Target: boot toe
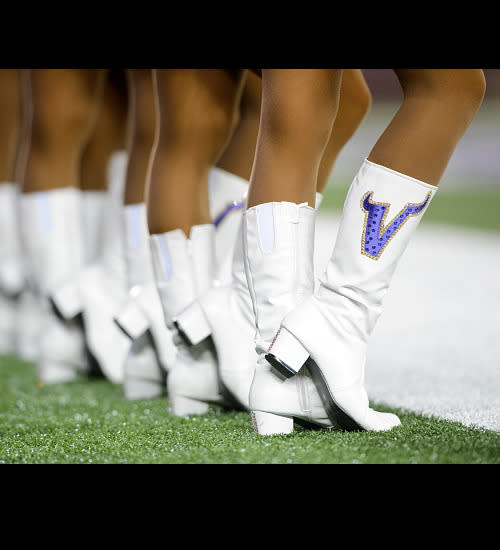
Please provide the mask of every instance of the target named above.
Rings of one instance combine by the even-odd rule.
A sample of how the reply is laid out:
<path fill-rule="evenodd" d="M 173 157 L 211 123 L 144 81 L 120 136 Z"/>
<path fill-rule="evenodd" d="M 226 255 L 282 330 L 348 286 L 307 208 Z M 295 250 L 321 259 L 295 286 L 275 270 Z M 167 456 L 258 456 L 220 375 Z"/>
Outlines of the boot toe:
<path fill-rule="evenodd" d="M 363 424 L 365 428 L 370 431 L 387 431 L 392 429 L 397 426 L 402 425 L 400 419 L 395 415 L 391 413 L 385 413 L 374 411 L 373 409 L 369 409 L 367 415 Z"/>

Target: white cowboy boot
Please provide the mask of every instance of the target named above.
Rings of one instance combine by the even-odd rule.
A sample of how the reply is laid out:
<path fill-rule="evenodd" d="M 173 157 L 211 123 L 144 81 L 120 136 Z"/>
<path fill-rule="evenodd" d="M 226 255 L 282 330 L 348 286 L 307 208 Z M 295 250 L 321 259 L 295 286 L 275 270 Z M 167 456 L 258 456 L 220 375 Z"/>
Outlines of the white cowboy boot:
<path fill-rule="evenodd" d="M 217 261 L 216 278 L 213 287 L 174 318 L 175 324 L 190 345 L 195 345 L 212 336 L 217 350 L 217 362 L 220 380 L 220 389 L 226 401 L 233 408 L 240 410 L 248 410 L 248 384 L 244 381 L 251 376 L 255 362 L 253 338 L 255 332 L 252 307 L 247 288 L 243 262 L 241 224 L 248 188 L 248 181 L 221 169 L 213 168 L 209 182 L 211 215 L 216 232 L 215 240 Z M 234 357 L 238 357 L 238 368 L 234 368 Z M 228 370 L 228 361 L 233 367 Z M 236 356 L 234 350 L 239 350 Z"/>
<path fill-rule="evenodd" d="M 22 265 L 21 249 L 18 232 L 17 199 L 18 191 L 16 183 L 0 183 L 0 256 L 1 260 L 0 269 L 0 354 L 7 354 L 14 353 L 16 349 L 17 323 L 17 312 L 20 294 L 24 286 L 24 276 Z"/>
<path fill-rule="evenodd" d="M 82 224 L 85 229 L 83 241 L 84 251 L 84 264 L 88 265 L 97 260 L 100 254 L 104 225 L 105 211 L 107 199 L 107 190 L 81 190 L 81 202 Z"/>
<path fill-rule="evenodd" d="M 211 224 L 192 226 L 188 240 L 182 230 L 175 230 L 162 234 L 151 235 L 150 240 L 156 284 L 167 327 L 175 333 L 174 317 L 211 287 L 213 282 L 215 258 L 214 243 L 214 226 Z M 219 390 L 217 367 L 213 344 L 209 338 L 194 346 L 189 346 L 178 333 L 175 338 L 177 353 L 175 362 L 167 377 L 167 387 L 173 415 L 179 416 L 190 414 L 205 414 L 208 410 L 208 403 L 222 404 L 223 400 Z"/>
<path fill-rule="evenodd" d="M 307 205 L 282 202 L 264 204 L 248 209 L 244 216 L 244 239 L 246 276 L 252 299 L 256 322 L 256 349 L 258 358 L 249 395 L 249 403 L 255 429 L 261 435 L 293 432 L 293 418 L 302 423 L 311 423 L 326 427 L 331 426 L 317 393 L 308 376 L 303 376 L 294 380 L 280 379 L 271 372 L 271 366 L 264 360 L 264 355 L 271 345 L 282 318 L 304 300 L 314 293 L 314 269 L 313 265 L 314 247 L 315 210 Z M 285 417 L 280 414 L 284 411 L 291 413 Z"/>
<path fill-rule="evenodd" d="M 131 340 L 132 344 L 124 366 L 124 391 L 126 399 L 149 399 L 162 396 L 165 388 L 165 375 L 175 361 L 176 351 L 171 332 L 166 327 L 161 306 L 156 288 L 153 270 L 145 203 L 123 206 L 123 217 L 128 285 L 129 293 L 127 304 L 116 316 L 115 321 Z"/>
<path fill-rule="evenodd" d="M 133 342 L 125 367 L 125 393 L 130 398 L 150 398 L 162 395 L 165 375 L 175 360 L 176 350 L 172 338 L 172 333 L 166 326 L 152 272 L 151 253 L 147 242 L 148 232 L 145 205 L 126 205 L 124 216 L 129 284 L 129 302 L 116 318 L 116 322 L 131 338 Z M 213 168 L 210 175 L 209 186 L 210 211 L 215 227 L 216 272 L 214 284 L 222 284 L 229 278 L 230 262 L 235 241 L 235 236 L 244 205 L 248 182 L 221 169 Z"/>
<path fill-rule="evenodd" d="M 73 381 L 77 378 L 78 372 L 85 372 L 88 366 L 85 351 L 83 332 L 80 320 L 63 321 L 55 312 L 51 306 L 50 295 L 58 286 L 77 278 L 82 267 L 83 259 L 80 213 L 79 192 L 72 187 L 47 191 L 21 194 L 20 206 L 22 238 L 30 268 L 41 302 L 41 312 L 40 349 L 37 364 L 40 381 L 46 383 L 57 383 Z"/>
<path fill-rule="evenodd" d="M 210 338 L 215 345 L 222 395 L 237 410 L 248 410 L 248 394 L 257 358 L 254 341 L 255 331 L 255 323 L 251 300 L 246 281 L 243 257 L 242 233 L 240 225 L 232 265 L 232 284 L 212 288 L 174 317 L 175 325 L 189 345 L 195 346 Z"/>
<path fill-rule="evenodd" d="M 268 361 L 283 375 L 292 377 L 304 367 L 309 369 L 332 424 L 343 430 L 387 430 L 401 423 L 395 415 L 376 412 L 370 408 L 364 385 L 364 372 L 368 339 L 382 311 L 382 303 L 397 265 L 437 188 L 366 160 L 354 180 L 346 199 L 337 239 L 333 253 L 315 296 L 306 300 L 284 318 L 267 356 Z"/>
<path fill-rule="evenodd" d="M 61 316 L 66 319 L 73 319 L 82 314 L 87 348 L 104 376 L 113 383 L 123 383 L 125 359 L 130 348 L 130 340 L 117 325 L 114 320 L 116 313 L 127 300 L 127 280 L 122 222 L 122 209 L 126 172 L 127 154 L 120 150 L 111 156 L 108 167 L 108 188 L 100 251 L 98 259 L 84 269 L 77 280 L 59 287 L 52 295 L 52 302 Z"/>
<path fill-rule="evenodd" d="M 220 375 L 224 393 L 241 409 L 249 410 L 249 393 L 258 357 L 255 347 L 255 337 L 256 331 L 254 311 L 248 287 L 244 263 L 242 231 L 240 226 L 232 266 L 232 280 L 230 285 L 212 289 L 178 316 L 175 321 L 192 344 L 196 344 L 211 334 L 217 353 Z M 289 422 L 281 418 L 257 413 L 259 425 L 266 419 L 267 428 L 258 432 L 275 433 L 282 433 L 286 424 L 286 431 L 290 431 Z M 297 380 L 287 383 L 287 388 L 293 391 L 296 402 L 304 393 L 304 387 L 300 393 L 296 390 Z M 314 239 L 314 233 L 308 233 L 302 230 L 299 234 Z M 314 224 L 314 216 L 303 216 L 301 217 Z M 318 194 L 316 204 L 318 208 L 322 196 Z M 269 366 L 265 362 L 264 369 L 269 371 Z M 296 302 L 292 298 L 290 308 Z M 274 322 L 279 325 L 279 317 Z M 303 401 L 307 402 L 307 395 Z M 309 291 L 312 293 L 312 285 Z"/>

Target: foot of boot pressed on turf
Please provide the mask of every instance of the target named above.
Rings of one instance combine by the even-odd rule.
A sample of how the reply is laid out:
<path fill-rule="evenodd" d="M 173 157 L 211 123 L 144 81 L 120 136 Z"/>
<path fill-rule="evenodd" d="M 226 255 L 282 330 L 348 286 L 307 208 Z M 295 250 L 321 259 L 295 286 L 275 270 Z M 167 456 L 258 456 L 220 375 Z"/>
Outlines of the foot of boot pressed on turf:
<path fill-rule="evenodd" d="M 106 378 L 113 383 L 122 383 L 125 360 L 131 344 L 130 340 L 116 324 L 113 318 L 127 300 L 127 286 L 124 245 L 122 227 L 122 207 L 127 161 L 127 154 L 123 151 L 116 151 L 110 158 L 108 165 L 108 188 L 106 200 L 106 214 L 103 226 L 101 245 L 97 259 L 82 269 L 80 273 L 71 280 L 59 285 L 51 294 L 53 300 L 62 316 L 68 320 L 73 319 L 75 315 L 81 314 L 83 321 L 86 345 Z"/>
<path fill-rule="evenodd" d="M 331 426 L 314 384 L 308 376 L 294 376 L 295 370 L 300 368 L 300 348 L 284 355 L 285 360 L 275 361 L 272 368 L 265 359 L 271 347 L 282 318 L 314 292 L 314 273 L 313 264 L 315 217 L 315 209 L 305 204 L 297 204 L 287 202 L 265 203 L 248 209 L 244 215 L 245 270 L 255 313 L 256 331 L 256 354 L 258 359 L 254 368 L 253 378 L 249 393 L 249 409 L 267 420 L 261 429 L 271 435 L 275 424 L 280 431 L 284 423 L 293 429 L 293 418 L 302 418 L 308 422 L 322 426 Z M 272 416 L 266 417 L 265 412 Z"/>
<path fill-rule="evenodd" d="M 203 415 L 208 413 L 209 409 L 208 403 L 196 400 L 180 395 L 171 395 L 169 392 L 169 400 L 171 412 L 172 415 L 177 417 L 193 415 Z"/>
<path fill-rule="evenodd" d="M 251 415 L 252 417 L 252 421 L 255 433 L 259 435 L 270 435 L 289 434 L 293 432 L 294 422 L 292 418 L 288 418 L 269 413 L 258 411 L 252 411 Z"/>
<path fill-rule="evenodd" d="M 163 396 L 165 387 L 165 375 L 161 370 L 150 333 L 146 332 L 135 340 L 133 341 L 125 362 L 124 369 L 124 380 L 123 385 L 125 398 L 129 400 L 146 399 L 151 399 Z"/>
<path fill-rule="evenodd" d="M 364 373 L 368 339 L 383 309 L 383 299 L 389 288 L 393 273 L 437 188 L 365 160 L 352 184 L 346 200 L 335 248 L 317 292 L 284 317 L 267 355 L 267 362 L 274 367 L 287 364 L 289 376 L 296 377 L 307 366 L 332 424 L 344 430 L 387 430 L 401 424 L 395 415 L 376 412 L 370 408 L 364 384 Z"/>
<path fill-rule="evenodd" d="M 211 288 L 213 281 L 215 260 L 214 247 L 214 225 L 206 224 L 192 227 L 188 238 L 182 230 L 174 230 L 163 234 L 151 235 L 150 239 L 153 265 L 157 290 L 164 315 L 164 322 L 173 335 L 177 350 L 176 356 L 167 378 L 167 389 L 169 396 L 182 396 L 195 402 L 216 403 L 224 404 L 224 400 L 219 387 L 217 367 L 217 359 L 211 338 L 206 338 L 196 345 L 190 345 L 181 338 L 175 327 L 176 316 L 189 306 L 200 296 Z M 175 405 L 172 409 L 173 415 L 180 409 Z M 194 413 L 203 409 L 196 405 Z"/>
<path fill-rule="evenodd" d="M 30 277 L 33 282 L 35 298 L 39 303 L 40 315 L 39 349 L 37 359 L 37 369 L 41 382 L 54 383 L 76 379 L 77 373 L 88 369 L 82 324 L 77 319 L 65 320 L 58 316 L 52 307 L 50 299 L 53 292 L 60 286 L 78 277 L 83 265 L 82 238 L 80 219 L 80 192 L 73 188 L 61 188 L 43 192 L 23 193 L 20 198 L 21 225 Z M 70 370 L 74 370 L 73 375 L 68 374 Z"/>
<path fill-rule="evenodd" d="M 79 377 L 77 371 L 73 368 L 68 368 L 67 364 L 53 361 L 53 362 L 46 361 L 42 364 L 37 366 L 38 377 L 41 383 L 50 385 L 55 384 L 62 384 L 77 381 Z"/>

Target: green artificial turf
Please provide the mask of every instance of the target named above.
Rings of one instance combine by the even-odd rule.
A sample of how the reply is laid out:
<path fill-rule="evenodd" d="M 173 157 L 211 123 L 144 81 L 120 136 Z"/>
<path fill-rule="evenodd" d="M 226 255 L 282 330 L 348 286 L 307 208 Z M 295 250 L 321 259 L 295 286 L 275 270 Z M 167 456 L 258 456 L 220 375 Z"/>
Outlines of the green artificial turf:
<path fill-rule="evenodd" d="M 427 209 L 424 220 L 425 223 L 436 223 L 496 231 L 500 231 L 500 184 L 493 189 L 493 186 L 464 190 L 449 190 L 442 186 Z M 325 188 L 324 197 L 321 207 L 321 211 L 341 211 L 344 203 L 348 188 L 344 181 L 339 184 L 329 185 Z"/>
<path fill-rule="evenodd" d="M 129 402 L 123 398 L 122 388 L 103 380 L 82 380 L 73 384 L 41 387 L 37 384 L 34 365 L 8 357 L 0 357 L 0 464 L 23 463 L 65 463 L 88 464 L 117 463 L 268 464 L 370 463 L 419 464 L 500 464 L 500 434 L 481 429 L 473 429 L 454 422 L 425 417 L 399 410 L 392 411 L 400 415 L 402 426 L 385 433 L 349 433 L 324 430 L 312 432 L 299 428 L 292 434 L 284 436 L 261 437 L 255 436 L 248 413 L 225 412 L 214 406 L 206 416 L 175 418 L 169 415 L 167 398 Z M 389 412 L 387 407 L 378 408 Z"/>

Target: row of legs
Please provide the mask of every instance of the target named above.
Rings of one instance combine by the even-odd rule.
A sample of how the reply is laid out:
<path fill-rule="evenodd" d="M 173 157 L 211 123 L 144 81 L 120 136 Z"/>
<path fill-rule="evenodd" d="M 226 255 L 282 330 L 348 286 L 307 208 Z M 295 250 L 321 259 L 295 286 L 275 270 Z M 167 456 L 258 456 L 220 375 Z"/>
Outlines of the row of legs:
<path fill-rule="evenodd" d="M 368 339 L 382 310 L 383 300 L 399 260 L 434 195 L 452 153 L 481 105 L 485 87 L 482 70 L 394 70 L 404 94 L 401 106 L 367 156 L 348 191 L 338 236 L 332 235 L 332 256 L 323 274 L 313 274 L 315 210 L 341 150 L 359 126 L 370 107 L 371 96 L 360 70 L 312 69 L 217 70 L 185 69 L 181 70 L 130 70 L 124 75 L 112 71 L 74 70 L 6 71 L 5 78 L 17 92 L 2 104 L 11 128 L 2 141 L 4 155 L 0 160 L 5 182 L 18 182 L 19 241 L 26 261 L 18 261 L 18 283 L 15 287 L 15 264 L 3 277 L 3 295 L 19 298 L 27 288 L 41 299 L 45 327 L 36 359 L 42 381 L 70 381 L 78 370 L 88 372 L 94 365 L 112 381 L 124 383 L 128 398 L 157 396 L 166 376 L 173 414 L 202 414 L 210 402 L 251 411 L 258 433 L 289 433 L 294 422 L 339 429 L 389 429 L 400 423 L 396 417 L 371 410 L 363 383 Z M 93 198 L 101 192 L 101 207 Z"/>

